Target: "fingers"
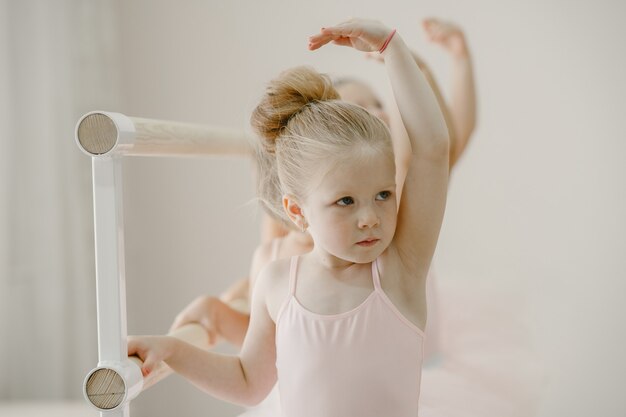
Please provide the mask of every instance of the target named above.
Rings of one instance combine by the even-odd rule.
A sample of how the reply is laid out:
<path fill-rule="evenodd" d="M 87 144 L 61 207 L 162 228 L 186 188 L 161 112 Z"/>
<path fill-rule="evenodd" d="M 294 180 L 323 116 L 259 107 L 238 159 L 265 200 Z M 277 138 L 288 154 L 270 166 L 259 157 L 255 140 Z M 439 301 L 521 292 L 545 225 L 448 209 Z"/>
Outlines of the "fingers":
<path fill-rule="evenodd" d="M 153 361 L 150 357 L 151 355 L 145 352 L 141 344 L 141 339 L 136 337 L 130 336 L 127 343 L 127 356 L 137 356 L 143 363 L 141 370 L 143 376 L 145 377 L 149 375 L 152 370 L 154 366 Z"/>
<path fill-rule="evenodd" d="M 148 354 L 148 356 L 144 359 L 143 360 L 143 364 L 141 369 L 142 373 L 143 376 L 146 377 L 151 373 L 157 364 L 159 362 L 154 359 L 154 355 Z"/>
<path fill-rule="evenodd" d="M 332 42 L 333 44 L 342 46 L 346 46 L 350 47 L 352 46 L 352 42 L 349 38 L 339 37 L 341 38 L 334 39 Z"/>
<path fill-rule="evenodd" d="M 361 27 L 352 20 L 346 21 L 334 26 L 330 27 L 326 27 L 321 29 L 321 34 L 325 35 L 337 37 L 358 37 L 362 35 L 363 31 Z"/>
<path fill-rule="evenodd" d="M 461 29 L 455 24 L 451 22 L 443 21 L 439 19 L 433 18 L 428 18 L 423 20 L 422 25 L 425 32 L 431 41 L 439 42 L 444 40 L 450 36 L 453 36 L 461 33 Z"/>
<path fill-rule="evenodd" d="M 309 50 L 315 50 L 329 43 L 345 46 L 349 46 L 362 51 L 375 51 L 379 49 L 391 31 L 379 22 L 370 20 L 358 19 L 352 19 L 330 27 L 325 27 L 321 28 L 319 33 L 309 37 Z"/>
<path fill-rule="evenodd" d="M 363 30 L 359 28 L 352 21 L 348 21 L 335 26 L 321 29 L 320 37 L 324 40 L 328 41 L 324 43 L 332 42 L 334 44 L 342 46 L 354 46 L 354 41 L 363 35 Z"/>
<path fill-rule="evenodd" d="M 433 18 L 426 18 L 422 20 L 422 26 L 425 31 L 428 31 L 433 25 L 437 23 L 437 19 Z"/>
<path fill-rule="evenodd" d="M 132 336 L 129 336 L 127 342 L 127 347 L 128 353 L 127 351 L 128 356 L 130 356 L 137 355 L 138 351 L 138 347 L 137 345 L 136 338 Z"/>
<path fill-rule="evenodd" d="M 429 18 L 423 20 L 422 24 L 424 31 L 429 41 L 433 41 L 436 42 L 441 40 L 442 34 L 442 26 L 438 20 L 433 18 Z"/>
<path fill-rule="evenodd" d="M 330 42 L 334 40 L 336 38 L 335 37 L 328 35 L 321 34 L 317 34 L 310 37 L 309 38 L 308 50 L 316 50 Z"/>
<path fill-rule="evenodd" d="M 463 31 L 459 26 L 454 23 L 432 18 L 423 20 L 422 24 L 428 41 L 440 45 L 455 58 L 466 58 L 469 54 Z"/>
<path fill-rule="evenodd" d="M 309 37 L 309 50 L 315 50 L 331 42 L 340 45 L 350 46 L 351 44 L 349 36 L 341 35 L 346 31 L 338 31 L 333 28 L 321 28 L 320 33 Z"/>

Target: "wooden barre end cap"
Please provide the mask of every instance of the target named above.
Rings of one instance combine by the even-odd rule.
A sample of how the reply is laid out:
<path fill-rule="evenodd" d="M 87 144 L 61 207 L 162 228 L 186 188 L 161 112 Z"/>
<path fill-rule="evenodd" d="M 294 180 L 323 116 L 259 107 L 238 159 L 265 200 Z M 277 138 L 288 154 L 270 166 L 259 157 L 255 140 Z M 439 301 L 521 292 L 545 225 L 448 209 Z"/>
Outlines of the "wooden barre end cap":
<path fill-rule="evenodd" d="M 109 152 L 116 144 L 118 137 L 118 130 L 113 120 L 105 114 L 101 113 L 93 113 L 84 117 L 80 122 L 77 129 L 77 138 L 80 145 L 85 151 L 94 155 L 100 155 Z"/>
<path fill-rule="evenodd" d="M 86 395 L 90 402 L 96 407 L 103 410 L 109 410 L 115 408 L 121 404 L 125 397 L 126 389 L 123 378 L 114 370 L 107 368 L 102 368 L 94 371 L 88 378 L 85 388 Z"/>

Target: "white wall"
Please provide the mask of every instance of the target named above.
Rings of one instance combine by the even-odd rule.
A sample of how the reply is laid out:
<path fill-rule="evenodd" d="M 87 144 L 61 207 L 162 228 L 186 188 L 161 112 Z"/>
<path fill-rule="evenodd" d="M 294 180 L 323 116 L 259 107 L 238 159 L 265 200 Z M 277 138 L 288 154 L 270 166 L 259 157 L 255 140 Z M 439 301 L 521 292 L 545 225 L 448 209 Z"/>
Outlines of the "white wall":
<path fill-rule="evenodd" d="M 307 36 L 348 16 L 376 17 L 397 27 L 407 41 L 428 59 L 445 88 L 447 62 L 443 53 L 422 41 L 418 20 L 431 14 L 459 22 L 465 29 L 474 53 L 479 99 L 479 124 L 474 141 L 455 173 L 437 259 L 438 274 L 445 280 L 459 280 L 525 296 L 527 308 L 522 314 L 533 331 L 536 347 L 548 375 L 540 417 L 626 414 L 622 391 L 626 386 L 626 363 L 621 354 L 626 337 L 621 299 L 626 292 L 624 251 L 626 170 L 621 160 L 626 148 L 623 128 L 626 62 L 623 51 L 625 4 L 606 0 L 591 2 L 551 1 L 440 0 L 436 2 L 370 1 L 232 1 L 228 2 L 135 0 L 118 1 L 125 105 L 119 111 L 131 115 L 239 127 L 243 127 L 266 82 L 284 68 L 305 63 L 335 74 L 356 74 L 373 83 L 382 95 L 389 96 L 383 69 L 363 60 L 356 52 L 335 48 L 307 52 Z M 254 196 L 249 163 L 237 160 L 172 160 L 140 158 L 127 162 L 127 222 L 129 329 L 131 333 L 165 332 L 174 314 L 189 300 L 200 292 L 216 293 L 247 272 L 249 258 L 257 241 L 256 210 L 244 204 Z M 134 401 L 134 415 L 234 415 L 235 408 L 218 403 L 172 377 Z"/>
<path fill-rule="evenodd" d="M 0 403 L 35 400 L 48 402 L 81 396 L 81 381 L 97 359 L 93 232 L 90 161 L 77 148 L 73 139 L 75 123 L 89 108 L 119 108 L 116 82 L 118 70 L 116 32 L 118 27 L 112 5 L 106 2 L 63 0 L 52 2 L 36 0 L 0 0 L 0 336 Z"/>

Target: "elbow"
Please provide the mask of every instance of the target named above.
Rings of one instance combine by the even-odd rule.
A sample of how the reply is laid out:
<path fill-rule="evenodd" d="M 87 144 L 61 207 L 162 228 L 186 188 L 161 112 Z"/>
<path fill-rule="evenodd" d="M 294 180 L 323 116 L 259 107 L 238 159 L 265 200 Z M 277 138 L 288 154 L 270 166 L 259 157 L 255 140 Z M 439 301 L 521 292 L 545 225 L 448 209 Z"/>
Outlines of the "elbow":
<path fill-rule="evenodd" d="M 418 156 L 430 159 L 439 159 L 443 157 L 448 157 L 451 145 L 451 139 L 449 130 L 443 123 L 442 125 L 432 126 L 429 130 L 411 132 L 407 130 L 407 132 L 412 139 L 411 141 L 413 157 Z"/>
<path fill-rule="evenodd" d="M 218 394 L 212 390 L 204 390 L 208 394 L 214 396 L 219 399 L 244 407 L 254 407 L 261 403 L 266 396 L 267 395 L 261 395 L 250 390 L 242 390 L 235 393 L 231 391 L 227 393 Z"/>
<path fill-rule="evenodd" d="M 251 399 L 253 398 L 244 398 L 236 402 L 237 405 L 248 408 L 254 407 L 260 403 Z"/>
<path fill-rule="evenodd" d="M 276 383 L 276 378 L 269 379 L 261 378 L 251 378 L 246 373 L 242 365 L 241 365 L 244 381 L 245 381 L 240 390 L 237 403 L 246 407 L 254 407 L 263 401 L 267 396 Z"/>
<path fill-rule="evenodd" d="M 250 399 L 240 404 L 241 405 L 245 407 L 250 408 L 255 407 L 261 403 L 262 399 L 258 399 L 254 398 L 256 399 Z"/>

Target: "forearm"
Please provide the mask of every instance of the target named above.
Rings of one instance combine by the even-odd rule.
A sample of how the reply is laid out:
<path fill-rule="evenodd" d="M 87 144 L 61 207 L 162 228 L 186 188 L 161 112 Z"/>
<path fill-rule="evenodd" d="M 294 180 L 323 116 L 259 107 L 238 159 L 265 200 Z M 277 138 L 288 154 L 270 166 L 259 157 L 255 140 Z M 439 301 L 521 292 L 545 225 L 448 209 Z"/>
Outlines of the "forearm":
<path fill-rule="evenodd" d="M 476 123 L 476 96 L 473 69 L 471 58 L 468 51 L 467 53 L 452 58 L 453 62 L 452 70 L 450 110 L 456 134 L 456 140 L 452 142 L 451 155 L 451 164 L 455 163 L 464 151 L 474 130 Z"/>
<path fill-rule="evenodd" d="M 398 109 L 397 105 L 394 100 L 390 115 L 390 119 L 394 153 L 396 156 L 396 174 L 397 196 L 401 196 L 407 171 L 412 159 L 412 151 L 409 139 Z M 449 133 L 450 141 L 450 170 L 452 167 L 452 149 L 454 149 L 455 140 L 454 127 L 447 104 L 429 66 L 421 58 L 417 53 L 411 51 L 413 58 L 425 77 L 435 96 L 442 112 Z"/>
<path fill-rule="evenodd" d="M 449 109 L 442 92 L 429 66 L 420 58 L 418 54 L 412 51 L 413 58 L 424 75 L 428 82 L 436 98 L 442 112 L 448 132 L 450 145 L 449 144 L 450 156 L 450 169 L 452 169 L 454 158 L 454 151 L 456 148 L 457 141 L 456 128 L 454 124 L 450 109 Z"/>
<path fill-rule="evenodd" d="M 225 303 L 218 313 L 218 319 L 216 323 L 218 335 L 228 342 L 240 348 L 242 346 L 249 324 L 250 315 L 239 311 L 230 306 Z"/>
<path fill-rule="evenodd" d="M 448 153 L 449 140 L 448 132 L 443 114 L 435 94 L 430 86 L 426 77 L 419 68 L 415 61 L 413 56 L 397 33 L 384 52 L 385 63 L 394 93 L 394 98 L 396 102 L 410 141 L 411 150 L 413 155 L 419 154 L 423 156 L 434 154 L 441 155 L 442 152 Z"/>
<path fill-rule="evenodd" d="M 203 391 L 217 398 L 230 402 L 242 405 L 252 405 L 258 401 L 247 378 L 239 356 L 225 355 L 199 349 L 182 341 L 174 339 L 171 342 L 173 346 L 173 354 L 164 361 L 176 372 L 188 380 L 194 385 Z"/>

